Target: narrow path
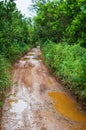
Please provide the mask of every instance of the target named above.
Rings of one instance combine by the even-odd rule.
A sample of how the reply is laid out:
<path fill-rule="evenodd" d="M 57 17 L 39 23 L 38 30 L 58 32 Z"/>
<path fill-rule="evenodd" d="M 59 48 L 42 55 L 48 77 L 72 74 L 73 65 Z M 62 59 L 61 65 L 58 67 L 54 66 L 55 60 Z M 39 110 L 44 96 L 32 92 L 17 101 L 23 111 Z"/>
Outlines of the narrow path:
<path fill-rule="evenodd" d="M 19 60 L 19 62 L 14 65 L 13 72 L 13 85 L 11 91 L 8 92 L 7 95 L 3 109 L 2 121 L 1 130 L 86 130 L 86 115 L 80 111 L 75 101 L 64 91 L 62 87 L 49 72 L 43 63 L 41 56 L 42 56 L 41 52 L 39 48 L 34 48 L 29 52 Z"/>

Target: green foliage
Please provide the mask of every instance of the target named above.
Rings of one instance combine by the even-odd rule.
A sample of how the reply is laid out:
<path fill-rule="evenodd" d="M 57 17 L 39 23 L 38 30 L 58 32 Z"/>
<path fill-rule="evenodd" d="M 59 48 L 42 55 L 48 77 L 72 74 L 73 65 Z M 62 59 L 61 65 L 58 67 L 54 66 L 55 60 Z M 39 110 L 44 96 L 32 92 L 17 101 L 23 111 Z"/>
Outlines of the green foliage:
<path fill-rule="evenodd" d="M 11 86 L 10 85 L 9 68 L 10 68 L 9 64 L 11 64 L 15 62 L 23 52 L 27 51 L 30 47 L 29 43 L 30 41 L 29 33 L 30 19 L 26 19 L 21 13 L 21 12 L 17 10 L 16 5 L 14 1 L 15 0 L 8 0 L 10 1 L 5 0 L 1 0 L 3 1 L 0 1 L 0 103 L 1 101 L 1 96 L 2 98 L 7 87 Z M 2 104 L 1 102 L 0 104 Z"/>
<path fill-rule="evenodd" d="M 66 42 L 69 44 L 80 44 L 80 45 L 85 47 L 86 45 L 85 41 L 86 41 L 86 7 L 86 1 L 84 0 L 52 0 L 41 1 L 37 0 L 34 6 L 35 6 L 37 14 L 34 18 L 34 25 L 35 41 L 37 41 L 39 39 L 44 42 L 45 41 L 48 39 L 49 39 L 57 43 L 65 41 Z"/>
<path fill-rule="evenodd" d="M 57 3 L 59 2 L 52 2 L 54 1 L 50 2 L 51 1 L 45 2 L 42 4 L 40 0 L 39 2 L 36 3 L 36 5 L 38 8 L 37 12 L 37 16 L 35 18 L 34 16 L 34 21 L 35 25 L 34 23 L 34 28 L 36 32 L 37 39 L 36 40 L 39 38 L 40 39 L 43 41 L 47 40 L 45 39 L 50 39 L 55 41 L 59 40 L 60 36 L 59 36 L 61 32 L 59 29 L 58 26 L 59 28 L 60 21 L 58 19 L 57 10 L 58 8 Z M 58 29 L 57 31 L 57 27 Z"/>
<path fill-rule="evenodd" d="M 74 89 L 75 91 L 75 93 L 80 94 L 78 95 L 82 98 L 86 98 L 86 50 L 81 47 L 79 46 L 81 45 L 70 45 L 72 46 L 65 44 L 59 44 L 57 45 L 51 42 L 52 41 L 47 41 L 44 45 L 42 49 L 43 53 L 43 56 L 45 61 L 48 66 L 53 72 L 56 76 L 58 76 L 58 74 L 61 79 L 62 79 L 65 84 L 71 88 L 69 89 Z"/>
<path fill-rule="evenodd" d="M 77 16 L 73 19 L 71 23 L 66 29 L 66 33 L 64 34 L 67 42 L 70 44 L 77 44 L 75 43 L 82 45 L 82 46 L 86 46 L 85 44 L 86 42 L 85 43 L 86 39 L 86 27 L 85 23 L 86 19 L 86 15 L 85 14 L 81 12 L 82 13 L 77 14 Z"/>
<path fill-rule="evenodd" d="M 11 62 L 13 62 L 20 56 L 21 52 L 20 53 L 20 48 L 19 44 L 15 43 L 14 43 L 8 48 L 8 52 L 6 56 L 7 57 L 8 57 Z"/>
<path fill-rule="evenodd" d="M 1 88 L 4 92 L 4 87 L 5 89 L 8 85 L 9 87 L 9 80 L 8 82 L 9 78 L 9 74 L 8 67 L 9 69 L 9 64 L 5 58 L 1 55 L 0 56 L 0 90 Z"/>
<path fill-rule="evenodd" d="M 9 87 L 11 83 L 10 80 L 9 69 L 10 65 L 6 59 L 5 59 L 3 55 L 0 54 L 0 104 L 4 104 L 2 103 L 2 99 L 4 95 L 6 88 L 8 88 Z"/>

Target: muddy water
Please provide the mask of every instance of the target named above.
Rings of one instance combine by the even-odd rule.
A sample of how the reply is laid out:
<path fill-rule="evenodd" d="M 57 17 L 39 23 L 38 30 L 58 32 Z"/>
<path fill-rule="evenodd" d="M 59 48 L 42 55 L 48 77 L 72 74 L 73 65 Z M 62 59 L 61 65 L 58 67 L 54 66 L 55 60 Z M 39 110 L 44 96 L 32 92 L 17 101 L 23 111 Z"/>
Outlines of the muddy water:
<path fill-rule="evenodd" d="M 50 91 L 49 96 L 51 96 L 55 104 L 54 106 L 58 112 L 59 111 L 63 116 L 67 117 L 73 121 L 75 121 L 86 122 L 86 115 L 79 110 L 78 105 L 77 103 L 70 98 L 67 94 L 58 92 L 51 92 Z"/>
<path fill-rule="evenodd" d="M 81 111 L 77 103 L 64 91 L 62 86 L 56 81 L 54 77 L 52 77 L 43 63 L 42 59 L 41 58 L 41 53 L 39 48 L 33 48 L 30 52 L 19 60 L 19 62 L 14 65 L 13 70 L 13 85 L 11 90 L 7 92 L 7 97 L 3 108 L 3 112 L 1 126 L 1 130 L 86 130 L 86 114 Z"/>

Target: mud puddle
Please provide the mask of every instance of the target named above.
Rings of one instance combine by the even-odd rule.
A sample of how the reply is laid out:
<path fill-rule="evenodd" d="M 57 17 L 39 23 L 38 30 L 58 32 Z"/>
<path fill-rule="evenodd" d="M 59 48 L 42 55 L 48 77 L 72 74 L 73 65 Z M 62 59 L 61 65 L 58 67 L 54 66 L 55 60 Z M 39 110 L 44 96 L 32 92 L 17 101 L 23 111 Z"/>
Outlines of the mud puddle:
<path fill-rule="evenodd" d="M 1 130 L 86 130 L 86 115 L 79 110 L 81 109 L 78 109 L 78 104 L 74 101 L 64 92 L 63 88 L 55 79 L 52 75 L 49 74 L 48 70 L 43 63 L 41 58 L 42 53 L 41 55 L 40 47 L 36 47 L 38 48 L 34 48 L 23 57 L 21 58 L 19 62 L 14 65 L 13 76 L 14 74 L 13 81 L 13 85 L 11 91 L 7 93 L 7 97 L 4 104 L 2 118 L 1 126 Z"/>
<path fill-rule="evenodd" d="M 65 93 L 57 92 L 51 92 L 47 94 L 51 97 L 52 97 L 53 101 L 54 101 L 54 105 L 55 109 L 61 113 L 64 117 L 67 117 L 73 121 L 75 121 L 86 122 L 86 114 L 82 113 L 78 107 L 78 104 L 66 94 Z"/>
<path fill-rule="evenodd" d="M 12 102 L 11 105 L 12 109 L 10 111 L 13 113 L 21 114 L 24 110 L 26 107 L 27 109 L 27 102 L 22 101 L 24 100 L 19 100 L 16 102 Z"/>

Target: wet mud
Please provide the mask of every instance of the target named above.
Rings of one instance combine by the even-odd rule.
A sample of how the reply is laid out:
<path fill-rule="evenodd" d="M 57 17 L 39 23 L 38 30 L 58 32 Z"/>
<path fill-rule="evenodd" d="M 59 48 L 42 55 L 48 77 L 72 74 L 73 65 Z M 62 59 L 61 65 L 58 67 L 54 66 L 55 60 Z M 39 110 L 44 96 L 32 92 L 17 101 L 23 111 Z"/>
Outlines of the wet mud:
<path fill-rule="evenodd" d="M 86 130 L 86 114 L 81 111 L 78 105 L 70 95 L 66 93 L 61 85 L 55 79 L 49 72 L 48 70 L 43 63 L 42 59 L 42 55 L 39 46 L 38 48 L 34 48 L 19 60 L 19 62 L 15 63 L 14 67 L 13 68 L 13 85 L 10 90 L 11 91 L 7 92 L 7 97 L 4 104 L 2 116 L 1 126 L 1 130 Z"/>

